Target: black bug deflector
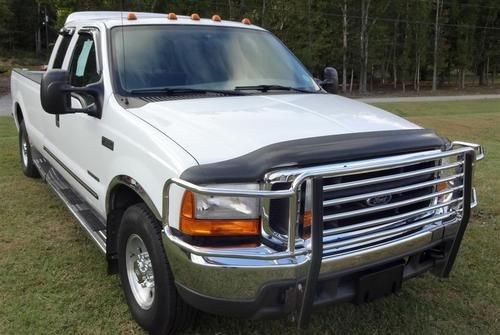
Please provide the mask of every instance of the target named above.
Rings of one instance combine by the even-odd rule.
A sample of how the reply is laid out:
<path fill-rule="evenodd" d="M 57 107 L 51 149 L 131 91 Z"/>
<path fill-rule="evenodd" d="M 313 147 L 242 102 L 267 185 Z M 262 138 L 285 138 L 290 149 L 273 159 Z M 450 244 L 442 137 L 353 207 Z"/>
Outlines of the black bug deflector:
<path fill-rule="evenodd" d="M 431 129 L 408 129 L 404 130 L 398 130 L 345 134 L 308 138 L 277 143 L 264 147 L 240 157 L 216 163 L 197 165 L 187 169 L 182 174 L 180 178 L 195 184 L 246 182 L 255 182 L 261 180 L 265 173 L 275 168 L 284 166 L 293 167 L 300 167 L 373 158 L 436 149 L 444 149 L 449 142 L 448 140 L 439 136 Z"/>

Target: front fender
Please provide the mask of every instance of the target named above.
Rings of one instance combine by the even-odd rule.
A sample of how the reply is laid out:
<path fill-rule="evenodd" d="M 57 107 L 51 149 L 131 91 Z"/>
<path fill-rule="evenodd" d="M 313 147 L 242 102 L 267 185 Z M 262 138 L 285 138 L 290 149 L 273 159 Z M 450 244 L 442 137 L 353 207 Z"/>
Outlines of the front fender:
<path fill-rule="evenodd" d="M 151 198 L 141 184 L 135 179 L 129 176 L 125 175 L 118 175 L 112 179 L 109 185 L 106 195 L 106 213 L 110 213 L 112 209 L 111 202 L 111 196 L 113 191 L 117 185 L 123 185 L 129 188 L 137 194 L 144 202 L 155 216 L 157 219 L 161 221 L 161 217 L 160 212 L 156 206 Z"/>

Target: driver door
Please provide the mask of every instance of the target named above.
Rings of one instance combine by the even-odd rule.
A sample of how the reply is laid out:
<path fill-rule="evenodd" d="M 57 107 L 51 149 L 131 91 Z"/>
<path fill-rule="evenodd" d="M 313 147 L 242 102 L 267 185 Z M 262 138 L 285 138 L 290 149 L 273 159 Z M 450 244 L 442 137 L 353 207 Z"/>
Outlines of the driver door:
<path fill-rule="evenodd" d="M 103 123 L 101 119 L 82 113 L 77 113 L 56 116 L 49 132 L 49 142 L 45 150 L 53 164 L 78 193 L 95 209 L 102 213 L 103 209 L 99 200 L 105 196 L 105 188 L 101 182 L 99 175 L 106 163 L 103 159 L 101 140 Z M 97 28 L 84 28 L 77 33 L 72 55 L 68 56 L 71 61 L 66 62 L 70 77 L 70 82 L 72 86 L 82 87 L 102 80 L 102 73 L 100 63 L 99 32 Z M 85 108 L 95 103 L 94 98 L 88 94 L 80 93 L 72 93 L 71 104 L 73 108 Z"/>

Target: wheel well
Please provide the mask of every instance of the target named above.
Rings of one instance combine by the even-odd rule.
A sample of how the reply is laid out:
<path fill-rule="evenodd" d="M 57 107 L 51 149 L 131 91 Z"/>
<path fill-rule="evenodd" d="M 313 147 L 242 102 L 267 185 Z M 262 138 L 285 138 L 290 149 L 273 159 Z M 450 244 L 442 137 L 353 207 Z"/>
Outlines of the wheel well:
<path fill-rule="evenodd" d="M 108 262 L 108 274 L 114 274 L 118 272 L 117 253 L 117 235 L 123 214 L 128 207 L 138 203 L 144 202 L 142 198 L 131 188 L 123 184 L 119 184 L 113 188 L 110 192 L 108 208 L 110 209 L 107 217 L 106 247 L 106 255 Z"/>
<path fill-rule="evenodd" d="M 21 108 L 19 104 L 17 103 L 16 102 L 15 109 L 15 115 L 17 122 L 18 126 L 20 125 L 23 120 L 23 116 Z"/>
<path fill-rule="evenodd" d="M 143 201 L 141 197 L 132 189 L 125 185 L 121 184 L 114 187 L 111 191 L 109 199 L 110 202 L 108 207 L 111 211 L 122 208 L 126 208 L 132 205 Z"/>

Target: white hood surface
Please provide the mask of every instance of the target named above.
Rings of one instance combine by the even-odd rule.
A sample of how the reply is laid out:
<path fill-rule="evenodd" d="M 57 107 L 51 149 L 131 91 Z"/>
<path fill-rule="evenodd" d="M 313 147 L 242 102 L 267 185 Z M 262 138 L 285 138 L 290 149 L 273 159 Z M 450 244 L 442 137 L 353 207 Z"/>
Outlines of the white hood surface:
<path fill-rule="evenodd" d="M 187 151 L 201 164 L 218 162 L 238 157 L 274 143 L 306 138 L 331 135 L 420 128 L 411 122 L 372 106 L 336 95 L 326 94 L 282 94 L 278 95 L 259 95 L 178 100 L 149 103 L 139 108 L 129 110 L 174 140 Z"/>

